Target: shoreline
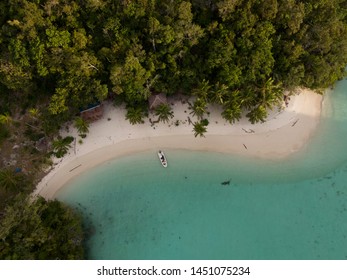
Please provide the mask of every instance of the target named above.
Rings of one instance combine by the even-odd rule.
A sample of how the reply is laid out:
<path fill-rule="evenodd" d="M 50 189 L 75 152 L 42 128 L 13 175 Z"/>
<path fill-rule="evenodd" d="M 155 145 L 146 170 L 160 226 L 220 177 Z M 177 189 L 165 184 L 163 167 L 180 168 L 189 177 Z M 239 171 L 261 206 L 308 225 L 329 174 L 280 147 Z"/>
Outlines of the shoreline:
<path fill-rule="evenodd" d="M 158 123 L 152 126 L 147 118 L 144 124 L 132 125 L 125 119 L 125 108 L 114 107 L 110 104 L 106 104 L 103 118 L 91 124 L 89 128 L 90 132 L 80 145 L 76 140 L 75 146 L 70 149 L 68 154 L 61 159 L 55 159 L 55 166 L 40 182 L 34 191 L 34 195 L 40 195 L 47 199 L 53 199 L 57 191 L 66 185 L 70 180 L 84 172 L 104 162 L 127 155 L 140 152 L 163 149 L 181 149 L 232 154 L 242 156 L 274 160 L 282 160 L 290 155 L 303 149 L 316 130 L 321 116 L 323 96 L 306 89 L 301 89 L 299 95 L 292 96 L 288 106 L 282 111 L 274 110 L 270 112 L 266 122 L 252 125 L 245 117 L 234 124 L 227 123 L 220 115 L 220 107 L 209 107 L 210 113 L 208 117 L 210 123 L 205 134 L 206 138 L 195 138 L 192 131 L 193 126 L 186 120 L 189 116 L 194 123 L 195 118 L 189 115 L 188 104 L 177 102 L 171 104 L 174 112 L 174 117 L 170 123 Z M 79 139 L 76 129 L 71 124 L 68 131 L 61 131 L 63 137 L 69 135 Z M 179 125 L 174 125 L 178 119 Z M 156 118 L 151 114 L 149 117 Z"/>

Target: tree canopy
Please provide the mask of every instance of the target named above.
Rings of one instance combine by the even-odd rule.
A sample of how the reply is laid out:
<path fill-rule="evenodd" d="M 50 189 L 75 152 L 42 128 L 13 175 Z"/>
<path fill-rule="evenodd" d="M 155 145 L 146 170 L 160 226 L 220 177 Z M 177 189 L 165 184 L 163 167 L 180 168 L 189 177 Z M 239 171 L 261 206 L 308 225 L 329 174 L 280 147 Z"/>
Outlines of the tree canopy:
<path fill-rule="evenodd" d="M 46 202 L 42 197 L 30 203 L 30 199 L 19 196 L 14 203 L 6 208 L 5 212 L 0 224 L 0 259 L 17 259 L 28 260 L 32 259 L 36 260 L 55 259 L 84 259 L 84 252 L 82 244 L 83 236 L 80 217 L 69 208 L 57 201 L 52 201 Z"/>
<path fill-rule="evenodd" d="M 232 122 L 239 118 L 241 111 L 247 111 L 252 121 L 263 120 L 265 109 L 279 100 L 278 90 L 303 86 L 315 89 L 326 88 L 344 76 L 347 62 L 347 32 L 346 28 L 347 2 L 343 0 L 211 0 L 135 0 L 131 1 L 91 0 L 11 0 L 0 3 L 0 22 L 2 26 L 0 33 L 0 99 L 4 105 L 17 100 L 24 106 L 33 100 L 49 100 L 47 114 L 54 116 L 74 113 L 86 105 L 110 97 L 117 97 L 126 102 L 129 108 L 135 108 L 146 102 L 151 94 L 162 92 L 170 94 L 182 92 L 188 95 L 195 94 L 202 104 L 216 102 L 223 106 L 222 116 Z M 208 94 L 201 91 L 203 84 L 208 85 Z M 272 87 L 267 87 L 270 80 Z"/>

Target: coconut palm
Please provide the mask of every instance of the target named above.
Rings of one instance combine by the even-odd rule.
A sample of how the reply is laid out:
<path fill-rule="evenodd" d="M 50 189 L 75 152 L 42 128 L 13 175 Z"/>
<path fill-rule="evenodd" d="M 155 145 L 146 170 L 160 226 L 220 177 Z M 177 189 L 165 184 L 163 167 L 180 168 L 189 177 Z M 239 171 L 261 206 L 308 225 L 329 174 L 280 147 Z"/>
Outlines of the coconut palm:
<path fill-rule="evenodd" d="M 250 86 L 246 86 L 242 91 L 238 90 L 232 92 L 231 98 L 229 98 L 228 102 L 236 103 L 240 104 L 242 109 L 252 110 L 250 109 L 252 109 L 260 103 L 257 99 L 257 95 L 255 91 L 254 92 L 254 87 Z"/>
<path fill-rule="evenodd" d="M 158 120 L 160 121 L 167 122 L 174 116 L 170 106 L 167 104 L 163 104 L 165 103 L 158 105 L 155 109 L 155 115 L 158 116 Z"/>
<path fill-rule="evenodd" d="M 74 124 L 77 129 L 79 134 L 85 134 L 89 132 L 89 124 L 81 117 L 77 117 Z"/>
<path fill-rule="evenodd" d="M 208 96 L 211 91 L 211 85 L 209 85 L 209 81 L 207 81 L 204 79 L 198 86 L 198 87 L 192 90 L 192 94 L 198 97 L 199 98 L 203 98 L 201 99 L 207 100 Z"/>
<path fill-rule="evenodd" d="M 235 123 L 235 122 L 240 120 L 241 116 L 241 109 L 240 105 L 236 105 L 238 106 L 226 107 L 222 113 L 222 117 L 230 123 Z"/>
<path fill-rule="evenodd" d="M 224 105 L 226 97 L 228 95 L 229 89 L 225 84 L 220 84 L 218 81 L 214 88 L 214 90 L 210 92 L 210 96 L 209 99 L 210 99 L 212 103 Z"/>
<path fill-rule="evenodd" d="M 31 108 L 30 110 L 29 108 L 29 113 L 32 118 L 37 119 L 40 115 L 40 111 L 36 108 Z"/>
<path fill-rule="evenodd" d="M 189 108 L 193 111 L 189 112 L 194 116 L 196 116 L 199 118 L 197 119 L 202 119 L 203 115 L 207 112 L 207 104 L 206 100 L 205 100 L 201 98 L 197 98 L 192 105 L 191 104 Z"/>
<path fill-rule="evenodd" d="M 56 157 L 59 158 L 63 157 L 68 151 L 71 146 L 71 142 L 75 139 L 74 138 L 70 136 L 63 138 L 59 138 L 53 141 L 52 143 L 53 151 Z"/>
<path fill-rule="evenodd" d="M 273 79 L 270 77 L 259 89 L 258 87 L 258 91 L 261 97 L 261 103 L 265 108 L 272 109 L 274 105 L 279 105 L 282 103 L 283 97 L 283 90 L 281 84 L 275 84 Z"/>
<path fill-rule="evenodd" d="M 9 125 L 13 121 L 10 115 L 8 114 L 10 113 L 3 113 L 5 114 L 0 114 L 0 122 L 1 124 L 5 124 Z"/>
<path fill-rule="evenodd" d="M 256 101 L 252 106 L 247 106 L 250 110 L 248 114 L 246 115 L 249 119 L 252 124 L 259 122 L 263 122 L 267 119 L 268 109 L 273 109 L 273 106 L 278 106 L 282 103 L 283 97 L 283 90 L 281 84 L 275 84 L 273 79 L 271 77 L 263 83 L 261 87 L 257 87 L 255 91 L 255 98 L 251 99 Z"/>
<path fill-rule="evenodd" d="M 199 136 L 201 137 L 205 137 L 204 134 L 205 133 L 207 132 L 207 124 L 208 123 L 204 122 L 206 120 L 201 120 L 203 121 L 196 122 L 195 121 L 193 129 L 194 135 L 195 137 Z"/>
<path fill-rule="evenodd" d="M 253 124 L 259 122 L 265 122 L 267 115 L 267 111 L 265 107 L 266 106 L 260 105 L 253 109 L 246 115 L 249 119 L 249 121 Z"/>
<path fill-rule="evenodd" d="M 145 122 L 143 120 L 144 116 L 144 112 L 142 108 L 138 107 L 131 107 L 127 108 L 126 118 L 132 125 L 137 124 L 141 124 Z"/>
<path fill-rule="evenodd" d="M 16 190 L 19 188 L 22 181 L 22 176 L 21 176 L 17 174 L 13 171 L 9 169 L 2 169 L 4 170 L 0 170 L 0 187 L 7 191 Z"/>

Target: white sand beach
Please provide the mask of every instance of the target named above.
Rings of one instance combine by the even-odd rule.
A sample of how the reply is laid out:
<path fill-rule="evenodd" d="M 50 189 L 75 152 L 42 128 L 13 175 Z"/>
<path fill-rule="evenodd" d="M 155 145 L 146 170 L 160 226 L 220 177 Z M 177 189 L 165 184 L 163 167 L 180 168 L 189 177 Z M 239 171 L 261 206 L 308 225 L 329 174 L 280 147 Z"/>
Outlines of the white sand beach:
<path fill-rule="evenodd" d="M 277 160 L 281 159 L 304 148 L 310 138 L 314 133 L 319 122 L 322 108 L 323 96 L 306 89 L 300 89 L 297 94 L 292 96 L 287 107 L 280 112 L 277 108 L 270 113 L 266 122 L 253 125 L 244 117 L 238 122 L 231 125 L 222 118 L 220 108 L 213 107 L 209 108 L 209 124 L 204 138 L 194 138 L 193 125 L 188 123 L 188 117 L 194 122 L 195 118 L 190 115 L 187 103 L 177 102 L 171 104 L 174 112 L 174 116 L 170 123 L 156 123 L 153 127 L 148 119 L 142 125 L 131 125 L 125 118 L 126 108 L 115 107 L 111 104 L 105 104 L 105 110 L 103 118 L 91 124 L 89 128 L 89 132 L 82 144 L 78 143 L 79 136 L 72 124 L 67 131 L 61 131 L 62 136 L 71 135 L 77 139 L 67 155 L 61 159 L 55 159 L 53 168 L 38 185 L 34 193 L 51 200 L 58 190 L 74 177 L 99 164 L 114 158 L 137 152 L 152 150 L 156 152 L 160 149 L 184 149 L 204 151 L 210 151 Z M 157 120 L 156 116 L 150 115 L 151 120 Z M 179 125 L 175 124 L 178 119 Z"/>

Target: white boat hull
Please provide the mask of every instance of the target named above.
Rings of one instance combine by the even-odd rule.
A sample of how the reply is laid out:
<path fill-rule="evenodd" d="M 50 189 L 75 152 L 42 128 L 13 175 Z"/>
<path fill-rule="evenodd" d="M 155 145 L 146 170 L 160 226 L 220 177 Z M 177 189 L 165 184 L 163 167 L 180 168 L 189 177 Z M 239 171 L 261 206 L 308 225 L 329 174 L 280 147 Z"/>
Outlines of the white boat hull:
<path fill-rule="evenodd" d="M 162 166 L 166 168 L 168 165 L 166 158 L 163 152 L 161 151 L 159 151 L 158 154 L 159 159 L 162 165 Z"/>

